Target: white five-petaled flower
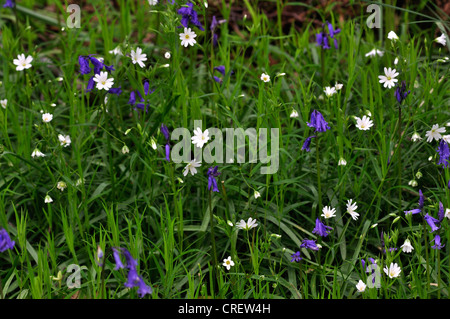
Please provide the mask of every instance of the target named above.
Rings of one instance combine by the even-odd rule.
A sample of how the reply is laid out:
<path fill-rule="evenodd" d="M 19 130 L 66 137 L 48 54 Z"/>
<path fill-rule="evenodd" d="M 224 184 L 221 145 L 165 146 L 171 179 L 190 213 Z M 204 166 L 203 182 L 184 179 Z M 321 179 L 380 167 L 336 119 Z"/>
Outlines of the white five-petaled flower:
<path fill-rule="evenodd" d="M 110 90 L 114 83 L 114 79 L 112 78 L 108 78 L 108 73 L 103 71 L 101 71 L 100 74 L 95 74 L 94 78 L 93 79 L 94 82 L 97 82 L 96 87 L 96 88 L 100 90 L 105 89 L 106 91 Z"/>
<path fill-rule="evenodd" d="M 2 99 L 4 100 L 0 100 L 0 105 L 5 109 L 6 109 L 7 103 L 7 99 Z"/>
<path fill-rule="evenodd" d="M 245 220 L 241 220 L 240 222 L 236 224 L 236 226 L 238 229 L 249 230 L 258 226 L 257 222 L 256 224 L 256 219 L 252 219 L 251 216 L 246 223 Z"/>
<path fill-rule="evenodd" d="M 326 87 L 325 86 L 324 91 L 327 97 L 331 97 L 333 95 L 337 93 L 336 88 L 334 87 Z"/>
<path fill-rule="evenodd" d="M 441 36 L 435 39 L 435 41 L 439 43 L 444 46 L 446 46 L 446 39 L 445 34 L 442 34 Z"/>
<path fill-rule="evenodd" d="M 41 152 L 36 148 L 36 149 L 32 152 L 31 157 L 35 158 L 33 157 L 45 157 L 45 154 Z"/>
<path fill-rule="evenodd" d="M 67 184 L 65 182 L 61 181 L 60 180 L 57 184 L 57 188 L 62 191 L 64 191 L 65 188 L 67 188 Z"/>
<path fill-rule="evenodd" d="M 191 175 L 195 175 L 197 172 L 196 168 L 201 166 L 201 162 L 196 161 L 196 159 L 194 159 L 188 163 L 185 167 L 183 173 L 184 176 L 188 176 L 187 175 L 190 171 Z"/>
<path fill-rule="evenodd" d="M 343 84 L 339 83 L 336 82 L 334 87 L 336 91 L 341 90 L 343 88 Z"/>
<path fill-rule="evenodd" d="M 388 39 L 395 41 L 399 40 L 399 38 L 395 32 L 394 31 L 390 31 L 388 34 Z"/>
<path fill-rule="evenodd" d="M 297 118 L 299 115 L 297 111 L 293 109 L 290 115 L 291 118 Z"/>
<path fill-rule="evenodd" d="M 373 50 L 365 54 L 366 57 L 373 57 L 377 55 L 381 57 L 382 55 L 383 57 L 384 52 L 374 48 Z"/>
<path fill-rule="evenodd" d="M 361 280 L 359 280 L 358 285 L 357 283 L 356 287 L 359 292 L 364 292 L 366 288 L 366 284 Z"/>
<path fill-rule="evenodd" d="M 208 130 L 207 129 L 203 132 L 199 127 L 195 130 L 194 131 L 194 136 L 192 137 L 191 138 L 193 144 L 200 148 L 202 148 L 205 143 L 210 139 Z"/>
<path fill-rule="evenodd" d="M 404 243 L 400 248 L 402 248 L 402 251 L 406 253 L 411 253 L 414 249 L 409 239 L 406 239 Z"/>
<path fill-rule="evenodd" d="M 357 121 L 356 126 L 359 130 L 369 130 L 373 125 L 373 123 L 371 119 L 365 115 L 362 118 L 362 119 L 358 117 L 355 117 Z"/>
<path fill-rule="evenodd" d="M 388 269 L 387 265 L 384 269 L 383 269 L 385 273 L 390 277 L 388 278 L 394 278 L 399 276 L 401 271 L 401 270 L 397 263 L 391 263 Z"/>
<path fill-rule="evenodd" d="M 345 166 L 347 165 L 347 161 L 343 158 L 340 158 L 338 162 L 338 166 Z"/>
<path fill-rule="evenodd" d="M 347 203 L 347 211 L 351 216 L 354 219 L 352 220 L 357 220 L 359 215 L 356 211 L 356 209 L 359 207 L 356 204 L 356 203 L 351 202 L 354 200 L 350 199 L 349 199 Z"/>
<path fill-rule="evenodd" d="M 142 49 L 139 47 L 137 47 L 136 50 L 131 50 L 131 54 L 132 63 L 135 64 L 137 63 L 141 68 L 144 68 L 145 66 L 144 62 L 142 62 L 147 60 L 146 54 L 144 53 L 142 53 Z"/>
<path fill-rule="evenodd" d="M 416 132 L 412 135 L 411 139 L 414 143 L 415 142 L 420 140 L 422 140 L 422 139 L 418 133 Z"/>
<path fill-rule="evenodd" d="M 70 145 L 71 144 L 71 140 L 69 135 L 65 136 L 61 134 L 59 134 L 58 137 L 59 140 L 61 145 L 62 146 L 66 147 Z"/>
<path fill-rule="evenodd" d="M 335 217 L 336 209 L 329 206 L 325 206 L 324 208 L 323 206 L 322 213 L 324 214 L 320 215 L 326 219 L 330 218 Z"/>
<path fill-rule="evenodd" d="M 388 87 L 389 89 L 395 86 L 398 79 L 395 78 L 400 74 L 397 71 L 396 73 L 396 69 L 393 69 L 384 67 L 384 69 L 385 75 L 379 75 L 379 83 L 384 83 L 383 85 L 384 87 Z"/>
<path fill-rule="evenodd" d="M 13 62 L 16 66 L 16 70 L 19 71 L 23 71 L 21 70 L 27 69 L 32 67 L 31 62 L 33 61 L 33 57 L 29 55 L 26 58 L 24 54 L 19 54 L 17 58 L 18 59 L 14 59 Z"/>
<path fill-rule="evenodd" d="M 184 32 L 180 34 L 179 35 L 181 41 L 181 45 L 185 47 L 189 46 L 187 45 L 193 46 L 196 42 L 195 37 L 198 36 L 194 33 L 196 32 L 191 31 L 191 28 L 186 28 L 185 26 L 184 31 Z"/>
<path fill-rule="evenodd" d="M 49 113 L 44 113 L 42 116 L 42 118 L 43 122 L 47 123 L 51 121 L 53 119 L 53 115 Z"/>
<path fill-rule="evenodd" d="M 426 132 L 427 142 L 432 142 L 434 138 L 437 141 L 441 139 L 442 137 L 443 136 L 439 133 L 444 133 L 445 131 L 445 127 L 439 127 L 439 125 L 438 124 L 434 124 L 431 129 L 431 130 Z"/>
<path fill-rule="evenodd" d="M 264 73 L 262 73 L 260 77 L 260 79 L 264 82 L 269 82 L 270 80 L 270 76 L 268 74 Z"/>
<path fill-rule="evenodd" d="M 231 258 L 231 256 L 227 257 L 229 258 L 223 260 L 223 266 L 226 267 L 227 270 L 230 270 L 230 266 L 231 267 L 235 265 Z"/>
<path fill-rule="evenodd" d="M 48 195 L 46 195 L 44 201 L 45 203 L 49 203 L 53 202 L 53 199 Z"/>

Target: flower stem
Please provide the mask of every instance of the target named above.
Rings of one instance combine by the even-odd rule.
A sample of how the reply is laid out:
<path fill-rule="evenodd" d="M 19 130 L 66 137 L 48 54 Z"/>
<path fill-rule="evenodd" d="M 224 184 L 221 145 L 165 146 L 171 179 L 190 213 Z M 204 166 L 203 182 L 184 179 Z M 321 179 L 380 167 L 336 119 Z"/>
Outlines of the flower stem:
<path fill-rule="evenodd" d="M 318 208 L 319 214 L 322 209 L 322 201 L 321 182 L 321 174 L 319 156 L 319 136 L 317 136 L 316 143 L 316 162 L 317 176 L 317 180 L 318 200 Z M 316 217 L 316 213 L 314 210 L 313 215 L 313 219 L 314 221 Z"/>
<path fill-rule="evenodd" d="M 401 105 L 399 105 L 398 122 L 398 167 L 397 176 L 398 180 L 399 194 L 399 209 L 401 212 L 402 208 L 402 179 L 401 181 L 402 172 L 401 145 L 402 125 L 402 120 Z"/>
<path fill-rule="evenodd" d="M 217 279 L 216 273 L 217 265 L 218 265 L 216 247 L 214 229 L 214 219 L 212 211 L 212 206 L 211 193 L 212 191 L 210 189 L 209 194 L 209 210 L 210 216 L 211 240 L 213 255 L 213 281 Z M 215 283 L 213 282 L 213 288 Z"/>

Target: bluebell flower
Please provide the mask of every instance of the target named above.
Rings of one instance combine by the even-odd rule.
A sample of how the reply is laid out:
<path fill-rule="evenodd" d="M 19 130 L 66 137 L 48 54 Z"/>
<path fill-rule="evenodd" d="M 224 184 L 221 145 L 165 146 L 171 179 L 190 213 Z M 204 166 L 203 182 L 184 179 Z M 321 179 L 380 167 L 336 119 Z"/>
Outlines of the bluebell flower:
<path fill-rule="evenodd" d="M 91 69 L 89 65 L 89 59 L 85 56 L 80 55 L 78 58 L 78 60 L 80 68 L 80 73 L 84 75 L 87 74 L 89 74 L 91 71 Z"/>
<path fill-rule="evenodd" d="M 419 203 L 418 201 L 419 208 L 413 209 L 408 211 L 404 211 L 405 214 L 412 214 L 412 215 L 420 213 L 423 209 L 424 205 L 424 198 L 423 194 L 421 190 L 419 190 Z"/>
<path fill-rule="evenodd" d="M 302 258 L 300 255 L 300 251 L 297 251 L 297 252 L 291 255 L 291 262 L 298 262 L 303 259 Z"/>
<path fill-rule="evenodd" d="M 8 8 L 6 7 L 13 8 L 15 6 L 15 2 L 12 0 L 6 0 L 4 6 L 3 4 L 3 8 Z"/>
<path fill-rule="evenodd" d="M 113 253 L 113 258 L 114 256 L 116 266 L 115 267 L 114 269 L 117 270 L 121 269 L 125 267 L 122 262 L 120 258 L 120 253 L 117 249 L 113 247 L 112 249 Z"/>
<path fill-rule="evenodd" d="M 329 233 L 333 228 L 332 228 L 329 226 L 327 226 L 323 223 L 321 221 L 318 217 L 316 220 L 315 227 L 312 232 L 313 234 L 317 234 L 322 237 L 327 237 Z"/>
<path fill-rule="evenodd" d="M 218 166 L 214 166 L 216 167 L 212 167 L 208 168 L 207 172 L 208 180 L 208 190 L 211 190 L 211 187 L 213 192 L 219 192 L 218 186 L 215 177 L 218 177 L 220 174 L 220 172 L 218 172 Z"/>
<path fill-rule="evenodd" d="M 329 38 L 333 39 L 335 48 L 338 49 L 338 44 L 337 40 L 335 36 L 341 32 L 342 31 L 338 28 L 339 29 L 334 29 L 332 24 L 327 21 L 326 23 L 322 25 L 322 30 L 320 33 L 316 34 L 316 44 L 324 49 L 330 49 L 330 40 Z M 326 25 L 328 29 L 328 34 L 325 30 L 325 25 Z"/>
<path fill-rule="evenodd" d="M 191 23 L 196 26 L 201 30 L 204 31 L 204 29 L 201 23 L 198 19 L 198 15 L 196 11 L 193 9 L 193 5 L 191 2 L 187 2 L 186 6 L 181 7 L 177 12 L 178 14 L 182 15 L 181 21 L 180 21 L 183 27 L 188 28 L 188 24 Z"/>
<path fill-rule="evenodd" d="M 11 240 L 10 236 L 9 235 L 5 229 L 1 229 L 0 232 L 0 252 L 3 252 L 7 250 L 7 249 L 11 249 L 12 250 L 15 244 L 15 242 Z"/>
<path fill-rule="evenodd" d="M 434 239 L 430 242 L 433 242 L 434 240 L 435 245 L 432 246 L 433 249 L 437 249 L 439 250 L 445 246 L 441 244 L 441 237 L 438 235 L 436 235 Z"/>
<path fill-rule="evenodd" d="M 222 79 L 216 76 L 213 76 L 214 81 L 220 84 L 222 83 Z"/>
<path fill-rule="evenodd" d="M 443 218 L 444 220 L 445 214 L 445 210 L 443 205 L 442 202 L 439 202 L 438 219 L 439 222 L 442 222 Z"/>
<path fill-rule="evenodd" d="M 396 89 L 395 94 L 397 101 L 401 104 L 406 98 L 410 92 L 410 90 L 407 91 L 406 89 L 406 85 L 405 81 L 402 81 L 401 84 L 399 83 Z"/>
<path fill-rule="evenodd" d="M 325 132 L 325 131 L 330 129 L 330 127 L 326 121 L 325 121 L 323 116 L 319 111 L 315 110 L 312 111 L 310 122 L 306 122 L 309 127 L 315 128 L 315 131 L 318 132 Z"/>
<path fill-rule="evenodd" d="M 113 65 L 109 66 L 106 65 L 101 61 L 93 56 L 93 54 L 91 54 L 87 56 L 80 55 L 78 58 L 80 69 L 80 73 L 84 75 L 90 74 L 92 70 L 90 66 L 90 62 L 93 66 L 94 75 L 99 74 L 104 69 L 109 73 L 115 70 Z M 94 76 L 91 76 L 88 81 L 87 87 L 86 88 L 86 92 L 89 92 L 94 89 L 95 84 L 94 80 Z M 107 91 L 107 93 L 119 95 L 122 93 L 121 87 L 116 88 L 112 88 Z"/>
<path fill-rule="evenodd" d="M 424 217 L 425 221 L 427 222 L 431 229 L 431 232 L 433 232 L 439 229 L 441 227 L 439 227 L 435 224 L 439 224 L 439 220 L 434 218 L 427 213 Z"/>
<path fill-rule="evenodd" d="M 134 106 L 135 111 L 136 110 L 138 109 L 145 110 L 146 114 L 147 112 L 148 114 L 149 104 L 144 104 L 145 100 L 139 91 L 133 91 L 130 93 L 130 97 L 128 103 Z M 144 92 L 145 96 L 152 94 L 155 90 L 150 90 L 148 80 L 145 80 L 143 85 L 144 87 Z M 139 97 L 140 102 L 136 103 L 136 92 Z"/>
<path fill-rule="evenodd" d="M 302 244 L 301 242 L 300 248 L 306 248 L 310 249 L 314 251 L 318 251 L 319 249 L 319 247 L 317 245 L 315 240 L 303 239 Z"/>
<path fill-rule="evenodd" d="M 439 154 L 440 158 L 439 157 L 438 165 L 444 165 L 442 166 L 446 168 L 449 166 L 450 162 L 450 151 L 448 143 L 443 139 L 441 139 L 437 150 Z"/>
<path fill-rule="evenodd" d="M 147 294 L 152 294 L 152 288 L 148 285 L 145 283 L 144 279 L 140 276 L 139 275 L 139 280 L 137 284 L 138 285 L 138 289 L 137 292 L 140 298 L 142 298 Z"/>
<path fill-rule="evenodd" d="M 165 150 L 166 158 L 167 161 L 170 162 L 170 134 L 168 129 L 166 125 L 165 124 L 161 124 L 161 126 L 160 130 L 164 136 L 166 140 Z"/>
<path fill-rule="evenodd" d="M 219 65 L 221 66 L 214 67 L 214 71 L 215 70 L 219 72 L 224 76 L 225 76 L 225 66 L 223 65 Z"/>
<path fill-rule="evenodd" d="M 303 150 L 307 150 L 305 151 L 310 152 L 310 146 L 312 138 L 314 138 L 317 136 L 311 136 L 307 138 L 303 144 L 302 148 L 300 149 Z"/>

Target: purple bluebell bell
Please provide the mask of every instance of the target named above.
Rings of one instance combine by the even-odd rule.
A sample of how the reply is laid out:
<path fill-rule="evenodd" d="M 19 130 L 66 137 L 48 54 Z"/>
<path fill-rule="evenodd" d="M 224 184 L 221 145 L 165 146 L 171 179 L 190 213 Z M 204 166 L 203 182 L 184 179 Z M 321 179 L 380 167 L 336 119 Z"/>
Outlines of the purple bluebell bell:
<path fill-rule="evenodd" d="M 414 215 L 422 212 L 424 205 L 424 198 L 423 194 L 421 190 L 419 190 L 419 200 L 418 204 L 419 208 L 414 209 L 406 211 L 404 211 L 405 215 L 410 214 Z"/>
<path fill-rule="evenodd" d="M 308 127 L 310 127 L 315 128 L 315 132 L 324 132 L 327 130 L 331 129 L 327 122 L 325 120 L 323 116 L 319 111 L 315 110 L 312 111 L 311 116 L 310 122 L 307 122 Z"/>
<path fill-rule="evenodd" d="M 11 0 L 6 0 L 4 6 L 3 4 L 3 8 L 13 8 L 15 5 L 15 1 Z"/>
<path fill-rule="evenodd" d="M 386 253 L 385 241 L 384 240 L 384 235 L 383 231 L 381 231 L 380 240 L 381 245 L 383 253 Z M 390 247 L 392 248 L 388 248 L 387 251 L 392 252 L 392 251 L 396 251 L 398 249 L 394 247 Z M 390 239 L 390 236 L 388 236 L 388 239 Z"/>
<path fill-rule="evenodd" d="M 422 210 L 424 206 L 424 196 L 421 190 L 419 190 L 419 199 L 418 206 L 419 204 L 419 209 Z"/>
<path fill-rule="evenodd" d="M 433 249 L 437 249 L 439 250 L 445 246 L 441 244 L 441 237 L 438 235 L 436 235 L 434 239 L 430 242 L 434 242 L 436 244 L 432 246 Z"/>
<path fill-rule="evenodd" d="M 0 232 L 0 252 L 3 252 L 7 250 L 8 249 L 13 249 L 15 244 L 15 241 L 12 241 L 8 233 L 5 229 L 1 229 Z"/>
<path fill-rule="evenodd" d="M 406 85 L 405 81 L 402 81 L 402 82 L 398 84 L 395 92 L 395 96 L 397 100 L 400 104 L 404 101 L 410 92 L 410 90 L 407 91 L 406 89 Z"/>
<path fill-rule="evenodd" d="M 303 239 L 302 244 L 301 242 L 300 248 L 306 248 L 310 249 L 314 251 L 318 251 L 319 249 L 319 247 L 317 245 L 315 240 Z"/>
<path fill-rule="evenodd" d="M 208 190 L 211 190 L 211 187 L 213 192 L 219 192 L 218 186 L 215 177 L 217 177 L 222 173 L 218 172 L 218 166 L 214 166 L 216 167 L 212 167 L 208 168 L 207 172 L 208 180 Z"/>
<path fill-rule="evenodd" d="M 182 26 L 188 28 L 189 23 L 191 23 L 196 26 L 201 30 L 204 31 L 204 29 L 201 23 L 198 18 L 198 13 L 194 10 L 193 5 L 193 3 L 189 2 L 184 6 L 182 7 L 176 12 L 182 16 L 181 21 Z"/>
<path fill-rule="evenodd" d="M 445 210 L 443 205 L 442 202 L 439 202 L 438 218 L 439 222 L 443 222 L 441 221 L 444 219 L 445 215 Z"/>
<path fill-rule="evenodd" d="M 148 294 L 152 294 L 152 289 L 150 286 L 146 285 L 144 279 L 138 274 L 137 269 L 138 264 L 136 259 L 133 258 L 131 254 L 127 249 L 123 248 L 112 248 L 116 264 L 115 270 L 127 267 L 128 271 L 127 280 L 123 285 L 127 288 L 131 288 L 138 287 L 138 293 L 141 298 Z M 119 253 L 121 253 L 124 255 L 126 262 L 126 266 L 121 262 Z"/>
<path fill-rule="evenodd" d="M 300 255 L 300 251 L 297 251 L 297 252 L 291 255 L 291 262 L 298 262 L 302 260 L 302 257 Z"/>
<path fill-rule="evenodd" d="M 128 103 L 134 106 L 135 110 L 139 109 L 144 110 L 147 114 L 149 109 L 149 104 L 145 104 L 145 100 L 139 91 L 133 91 L 130 93 L 130 97 Z M 155 90 L 150 90 L 150 86 L 148 80 L 145 80 L 143 85 L 144 87 L 144 92 L 145 96 L 151 95 Z M 137 104 L 136 97 L 136 92 L 139 97 L 139 101 Z"/>
<path fill-rule="evenodd" d="M 89 74 L 91 71 L 91 69 L 89 65 L 89 61 L 88 57 L 80 55 L 78 58 L 78 60 L 80 68 L 80 73 L 84 75 L 87 74 Z"/>
<path fill-rule="evenodd" d="M 333 39 L 334 45 L 335 48 L 338 49 L 338 42 L 336 37 L 334 37 L 342 31 L 338 28 L 334 29 L 332 24 L 327 21 L 326 23 L 322 25 L 322 31 L 317 34 L 316 35 L 316 44 L 324 49 L 330 49 L 330 40 L 329 38 Z M 327 26 L 328 32 L 328 34 L 325 30 L 325 26 Z"/>
<path fill-rule="evenodd" d="M 322 237 L 327 237 L 329 233 L 333 228 L 329 226 L 326 226 L 318 217 L 316 220 L 315 227 L 312 232 L 313 234 L 317 234 Z"/>
<path fill-rule="evenodd" d="M 212 19 L 211 23 L 210 28 L 212 35 L 213 46 L 216 47 L 218 44 L 218 35 L 215 31 L 218 25 L 226 22 L 226 20 L 222 19 L 221 20 L 217 20 L 216 16 L 213 16 Z"/>
<path fill-rule="evenodd" d="M 220 84 L 222 84 L 223 80 L 222 82 L 222 79 L 216 76 L 213 76 L 214 81 Z"/>
<path fill-rule="evenodd" d="M 224 65 L 220 65 L 216 67 L 214 67 L 214 71 L 215 70 L 219 72 L 224 76 L 225 76 L 225 67 Z"/>
<path fill-rule="evenodd" d="M 94 75 L 90 77 L 87 84 L 86 91 L 87 93 L 93 90 L 95 85 L 94 78 L 95 74 L 99 74 L 104 69 L 109 73 L 115 70 L 113 65 L 109 66 L 105 65 L 103 62 L 96 58 L 91 54 L 87 56 L 80 55 L 78 58 L 80 69 L 80 73 L 84 75 L 90 74 L 92 70 L 90 66 L 91 62 L 94 68 Z M 107 93 L 119 95 L 122 93 L 121 87 L 116 88 L 111 88 Z"/>
<path fill-rule="evenodd" d="M 307 150 L 305 151 L 310 152 L 310 146 L 312 138 L 313 138 L 317 137 L 313 135 L 313 136 L 308 137 L 303 144 L 303 145 L 301 149 L 302 150 Z"/>
<path fill-rule="evenodd" d="M 431 229 L 431 232 L 433 232 L 439 229 L 441 227 L 439 227 L 435 224 L 439 224 L 439 220 L 431 216 L 427 213 L 424 217 L 425 221 L 427 222 Z"/>
<path fill-rule="evenodd" d="M 444 169 L 445 168 L 449 167 L 450 161 L 450 149 L 448 143 L 443 139 L 441 139 L 437 150 L 439 154 L 440 159 L 439 157 L 438 165 L 443 165 Z"/>
<path fill-rule="evenodd" d="M 166 158 L 167 161 L 170 162 L 170 135 L 169 131 L 167 127 L 163 122 L 161 125 L 161 126 L 160 130 L 164 136 L 166 140 L 165 150 Z"/>

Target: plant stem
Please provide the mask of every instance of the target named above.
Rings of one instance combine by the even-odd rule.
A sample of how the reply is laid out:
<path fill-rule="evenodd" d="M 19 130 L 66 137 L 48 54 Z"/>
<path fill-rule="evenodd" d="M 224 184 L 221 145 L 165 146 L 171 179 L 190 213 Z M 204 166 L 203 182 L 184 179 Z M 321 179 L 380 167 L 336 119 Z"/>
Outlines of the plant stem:
<path fill-rule="evenodd" d="M 401 143 L 402 127 L 402 120 L 401 105 L 399 105 L 398 122 L 398 170 L 397 174 L 399 191 L 399 211 L 403 210 L 402 209 L 402 183 L 401 179 L 402 173 Z"/>
<path fill-rule="evenodd" d="M 317 180 L 318 200 L 318 208 L 319 214 L 322 209 L 322 201 L 321 182 L 321 174 L 319 156 L 319 136 L 317 136 L 316 145 L 316 162 L 317 176 Z M 313 216 L 312 215 L 314 221 L 316 217 L 316 212 L 314 209 Z"/>
<path fill-rule="evenodd" d="M 209 210 L 210 216 L 211 240 L 213 255 L 213 288 L 214 286 L 214 280 L 217 280 L 216 271 L 218 262 L 217 259 L 216 245 L 215 241 L 214 226 L 214 219 L 212 211 L 211 192 L 212 192 L 210 189 L 209 194 Z"/>

